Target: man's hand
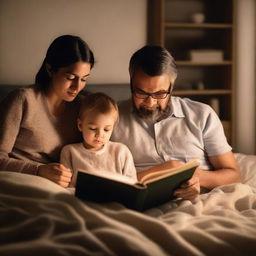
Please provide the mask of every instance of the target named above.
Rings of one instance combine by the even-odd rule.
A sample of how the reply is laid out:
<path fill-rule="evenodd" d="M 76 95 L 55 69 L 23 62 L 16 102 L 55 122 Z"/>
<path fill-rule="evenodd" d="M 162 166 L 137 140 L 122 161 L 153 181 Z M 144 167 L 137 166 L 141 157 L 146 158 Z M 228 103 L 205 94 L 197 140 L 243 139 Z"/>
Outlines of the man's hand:
<path fill-rule="evenodd" d="M 174 196 L 178 198 L 186 199 L 192 201 L 196 199 L 200 194 L 200 185 L 199 178 L 197 175 L 193 175 L 190 179 L 182 184 L 179 189 L 178 189 L 174 192 Z"/>
<path fill-rule="evenodd" d="M 72 174 L 71 170 L 67 168 L 63 165 L 58 163 L 52 163 L 50 164 L 38 166 L 38 176 L 40 176 L 48 179 L 56 183 L 65 188 L 70 184 L 71 180 Z"/>

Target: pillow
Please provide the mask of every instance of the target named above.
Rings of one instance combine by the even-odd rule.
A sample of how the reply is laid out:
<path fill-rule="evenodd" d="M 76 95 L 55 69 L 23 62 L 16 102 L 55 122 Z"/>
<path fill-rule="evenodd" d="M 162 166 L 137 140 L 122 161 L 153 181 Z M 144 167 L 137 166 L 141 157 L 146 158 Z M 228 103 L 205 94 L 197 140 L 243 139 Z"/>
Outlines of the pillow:
<path fill-rule="evenodd" d="M 13 188 L 13 193 L 19 193 L 21 192 L 15 189 L 19 188 L 17 189 L 22 189 L 23 186 L 28 187 L 35 188 L 42 191 L 55 194 L 56 193 L 70 193 L 68 190 L 45 178 L 33 175 L 23 173 L 4 171 L 0 171 L 0 184 L 1 192 L 8 191 L 12 190 L 11 185 Z"/>
<path fill-rule="evenodd" d="M 242 183 L 250 185 L 256 187 L 256 155 L 248 155 L 239 153 L 235 153 L 234 155 L 238 162 L 240 169 L 241 177 L 241 181 Z"/>

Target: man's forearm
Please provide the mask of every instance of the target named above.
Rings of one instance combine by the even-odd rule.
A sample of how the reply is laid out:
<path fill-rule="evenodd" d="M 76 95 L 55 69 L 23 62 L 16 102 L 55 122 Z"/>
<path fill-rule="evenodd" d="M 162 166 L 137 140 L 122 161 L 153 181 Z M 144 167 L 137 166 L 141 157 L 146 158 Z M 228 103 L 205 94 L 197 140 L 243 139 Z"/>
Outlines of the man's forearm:
<path fill-rule="evenodd" d="M 201 188 L 202 187 L 204 187 L 208 189 L 212 189 L 218 186 L 231 183 L 239 182 L 241 181 L 239 171 L 236 169 L 228 169 L 208 170 L 203 170 L 198 168 L 196 171 L 195 176 L 196 174 L 199 178 Z"/>

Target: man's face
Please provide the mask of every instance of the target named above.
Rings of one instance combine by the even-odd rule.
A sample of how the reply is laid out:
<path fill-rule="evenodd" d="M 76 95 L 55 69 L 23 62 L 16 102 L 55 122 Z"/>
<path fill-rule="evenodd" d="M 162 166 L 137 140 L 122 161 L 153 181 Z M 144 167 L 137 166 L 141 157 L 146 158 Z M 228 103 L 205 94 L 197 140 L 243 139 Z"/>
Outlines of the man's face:
<path fill-rule="evenodd" d="M 174 78 L 172 82 L 169 75 L 150 76 L 145 73 L 141 70 L 136 70 L 133 74 L 131 79 L 132 95 L 133 102 L 137 113 L 141 118 L 151 120 L 156 120 L 160 118 L 164 113 L 167 108 L 169 102 L 171 86 L 174 82 Z M 149 96 L 147 93 L 154 94 Z"/>

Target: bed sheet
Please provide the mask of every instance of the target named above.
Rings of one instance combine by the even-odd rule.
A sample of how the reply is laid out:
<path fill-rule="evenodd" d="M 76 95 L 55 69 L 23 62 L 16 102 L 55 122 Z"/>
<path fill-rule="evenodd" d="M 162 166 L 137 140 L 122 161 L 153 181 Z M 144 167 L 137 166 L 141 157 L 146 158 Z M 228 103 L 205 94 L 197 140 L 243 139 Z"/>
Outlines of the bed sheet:
<path fill-rule="evenodd" d="M 117 203 L 97 204 L 80 200 L 76 198 L 67 190 L 43 178 L 25 174 L 0 171 L 0 255 L 57 255 L 183 255 L 247 255 L 255 255 L 256 245 L 256 185 L 255 181 L 256 163 L 256 156 L 249 156 L 237 154 L 237 158 L 241 167 L 243 184 L 237 183 L 218 187 L 207 193 L 202 195 L 193 203 L 187 200 L 179 201 L 171 201 L 165 204 L 142 213 L 130 210 Z"/>

